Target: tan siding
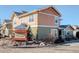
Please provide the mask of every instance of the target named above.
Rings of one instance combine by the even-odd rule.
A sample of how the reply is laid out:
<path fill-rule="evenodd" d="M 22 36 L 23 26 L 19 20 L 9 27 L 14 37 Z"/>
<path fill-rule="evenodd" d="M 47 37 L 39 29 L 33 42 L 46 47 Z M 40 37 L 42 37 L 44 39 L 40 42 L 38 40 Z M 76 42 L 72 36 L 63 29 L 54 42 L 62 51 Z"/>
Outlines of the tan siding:
<path fill-rule="evenodd" d="M 38 23 L 37 18 L 38 20 L 38 14 L 32 14 L 34 15 L 33 19 L 34 17 L 34 21 L 33 22 L 29 22 L 29 18 L 31 15 L 21 18 L 19 19 L 21 20 L 26 24 L 31 25 L 29 26 L 33 25 L 31 26 L 39 24 Z"/>

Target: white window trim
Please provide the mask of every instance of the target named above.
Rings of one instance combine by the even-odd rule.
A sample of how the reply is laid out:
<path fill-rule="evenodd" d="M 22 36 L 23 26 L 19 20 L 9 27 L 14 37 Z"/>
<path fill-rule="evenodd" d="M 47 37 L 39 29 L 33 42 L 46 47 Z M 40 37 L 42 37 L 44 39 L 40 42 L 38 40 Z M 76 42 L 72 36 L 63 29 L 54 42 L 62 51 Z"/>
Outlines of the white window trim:
<path fill-rule="evenodd" d="M 34 21 L 34 15 L 35 14 L 29 16 L 29 22 L 33 22 Z M 33 19 L 31 21 L 30 18 L 31 16 Z"/>

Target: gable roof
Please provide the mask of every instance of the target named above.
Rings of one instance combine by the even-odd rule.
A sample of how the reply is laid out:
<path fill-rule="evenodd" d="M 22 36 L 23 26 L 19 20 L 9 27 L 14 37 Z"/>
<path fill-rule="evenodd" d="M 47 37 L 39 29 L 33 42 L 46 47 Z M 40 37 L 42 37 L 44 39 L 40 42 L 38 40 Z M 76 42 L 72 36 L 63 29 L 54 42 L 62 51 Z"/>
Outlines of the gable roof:
<path fill-rule="evenodd" d="M 75 29 L 79 29 L 79 26 L 77 25 L 76 25 L 71 26 Z"/>
<path fill-rule="evenodd" d="M 16 27 L 14 28 L 17 29 L 26 29 L 26 25 L 25 24 L 21 24 Z"/>
<path fill-rule="evenodd" d="M 0 25 L 0 29 L 2 27 L 1 23 Z"/>
<path fill-rule="evenodd" d="M 51 8 L 52 9 L 60 16 L 61 16 L 61 14 L 58 10 L 58 9 L 53 6 L 47 6 L 47 7 L 39 9 L 39 11 L 44 10 Z"/>
<path fill-rule="evenodd" d="M 5 18 L 4 22 L 8 23 L 12 21 L 8 19 L 6 19 Z"/>
<path fill-rule="evenodd" d="M 10 22 L 12 21 L 8 19 L 4 19 L 4 22 L 3 20 L 2 26 L 8 24 L 12 23 Z"/>
<path fill-rule="evenodd" d="M 11 18 L 15 17 L 13 16 L 14 14 L 19 18 L 20 18 L 27 15 L 32 14 L 36 12 L 40 12 L 40 11 L 49 9 L 50 8 L 54 10 L 59 16 L 61 16 L 60 12 L 53 6 L 48 6 L 46 7 L 44 9 L 44 7 L 40 9 L 30 12 L 25 11 L 19 12 L 14 12 L 11 17 Z"/>
<path fill-rule="evenodd" d="M 59 27 L 62 29 L 67 29 L 65 28 L 71 27 L 74 31 L 74 28 L 70 25 L 60 25 Z"/>
<path fill-rule="evenodd" d="M 18 12 L 14 12 L 17 16 L 23 14 L 19 12 Z"/>
<path fill-rule="evenodd" d="M 17 16 L 21 15 L 25 13 L 27 13 L 27 11 L 23 11 L 21 12 L 14 12 Z"/>
<path fill-rule="evenodd" d="M 70 25 L 61 25 L 58 27 L 63 28 L 65 28 L 69 26 Z"/>
<path fill-rule="evenodd" d="M 52 6 L 47 6 L 49 7 L 39 9 L 31 12 L 19 15 L 19 17 L 26 16 L 24 15 L 34 14 L 32 13 L 43 11 L 41 10 L 46 10 L 50 8 L 54 10 L 60 17 L 61 15 L 57 9 Z"/>
<path fill-rule="evenodd" d="M 27 11 L 17 12 L 14 11 L 11 16 L 11 21 L 15 14 L 17 17 L 23 14 L 28 13 Z"/>

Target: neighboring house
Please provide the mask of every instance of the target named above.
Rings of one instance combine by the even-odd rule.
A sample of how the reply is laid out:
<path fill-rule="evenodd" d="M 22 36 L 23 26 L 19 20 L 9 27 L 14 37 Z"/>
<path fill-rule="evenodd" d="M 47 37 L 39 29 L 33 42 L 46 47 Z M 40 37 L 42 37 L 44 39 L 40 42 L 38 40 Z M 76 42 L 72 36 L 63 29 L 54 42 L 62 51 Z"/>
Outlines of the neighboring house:
<path fill-rule="evenodd" d="M 77 26 L 78 31 L 79 30 L 79 26 Z"/>
<path fill-rule="evenodd" d="M 21 14 L 17 15 L 18 14 L 14 12 L 11 17 L 12 25 L 12 29 L 14 32 L 15 28 L 16 27 L 23 23 L 23 24 L 27 24 L 25 25 L 30 26 L 31 30 L 32 33 L 34 38 L 37 39 L 44 39 L 53 37 L 54 38 L 58 38 L 58 29 L 60 25 L 60 20 L 61 14 L 58 12 L 59 11 L 52 6 L 51 6 L 38 10 L 34 11 Z"/>
<path fill-rule="evenodd" d="M 73 25 L 72 27 L 74 28 L 73 35 L 75 39 L 79 39 L 79 26 L 77 25 Z"/>
<path fill-rule="evenodd" d="M 2 25 L 0 23 L 0 35 L 2 31 Z"/>
<path fill-rule="evenodd" d="M 61 37 L 64 39 L 69 39 L 69 40 L 73 38 L 73 34 L 74 28 L 70 25 L 61 25 L 60 27 L 61 33 Z"/>
<path fill-rule="evenodd" d="M 2 32 L 1 34 L 2 28 L 1 30 L 2 27 L 0 23 L 0 40 L 2 37 Z"/>
<path fill-rule="evenodd" d="M 0 33 L 1 31 L 1 23 L 0 25 Z"/>
<path fill-rule="evenodd" d="M 11 30 L 11 26 L 12 28 L 11 24 L 11 20 L 9 20 L 5 19 L 2 25 L 2 29 L 3 35 L 8 36 L 12 33 Z"/>
<path fill-rule="evenodd" d="M 77 25 L 75 25 L 71 26 L 75 29 L 73 30 L 79 30 L 79 26 Z"/>

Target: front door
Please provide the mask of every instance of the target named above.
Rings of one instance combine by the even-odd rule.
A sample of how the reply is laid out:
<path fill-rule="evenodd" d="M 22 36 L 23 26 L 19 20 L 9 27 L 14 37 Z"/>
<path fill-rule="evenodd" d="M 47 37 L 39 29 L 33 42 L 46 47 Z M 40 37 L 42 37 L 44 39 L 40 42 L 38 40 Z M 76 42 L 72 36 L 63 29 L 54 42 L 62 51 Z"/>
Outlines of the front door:
<path fill-rule="evenodd" d="M 58 35 L 60 40 L 62 37 L 61 38 L 62 32 L 59 28 L 58 32 L 59 31 Z"/>
<path fill-rule="evenodd" d="M 56 39 L 58 37 L 58 33 L 57 29 L 51 29 L 51 37 Z"/>

